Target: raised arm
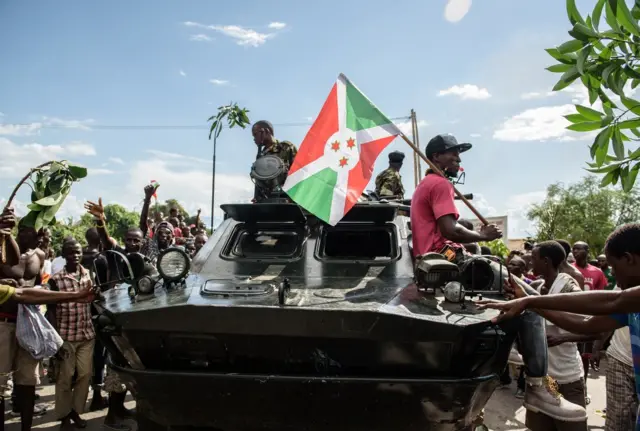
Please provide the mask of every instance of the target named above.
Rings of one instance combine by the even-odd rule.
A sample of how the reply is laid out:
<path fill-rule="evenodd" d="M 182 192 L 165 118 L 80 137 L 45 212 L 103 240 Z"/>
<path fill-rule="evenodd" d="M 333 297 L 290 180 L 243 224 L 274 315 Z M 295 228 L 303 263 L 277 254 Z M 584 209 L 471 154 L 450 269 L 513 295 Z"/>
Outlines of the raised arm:
<path fill-rule="evenodd" d="M 5 208 L 0 217 L 0 238 L 5 238 L 6 255 L 6 260 L 5 264 L 9 266 L 13 266 L 18 264 L 20 259 L 20 250 L 15 240 L 11 234 L 11 230 L 16 224 L 16 218 L 12 208 Z"/>
<path fill-rule="evenodd" d="M 148 217 L 151 199 L 156 190 L 155 186 L 150 184 L 144 188 L 145 196 L 143 206 L 141 212 L 139 226 L 143 233 L 144 237 L 147 237 L 148 233 Z"/>
<path fill-rule="evenodd" d="M 100 237 L 101 242 L 105 250 L 111 250 L 114 246 L 114 241 L 109 235 L 106 225 L 106 218 L 104 213 L 104 209 L 101 198 L 99 198 L 99 202 L 97 204 L 93 202 L 89 201 L 84 204 L 84 206 L 88 213 L 94 216 L 96 220 L 96 228 Z"/>

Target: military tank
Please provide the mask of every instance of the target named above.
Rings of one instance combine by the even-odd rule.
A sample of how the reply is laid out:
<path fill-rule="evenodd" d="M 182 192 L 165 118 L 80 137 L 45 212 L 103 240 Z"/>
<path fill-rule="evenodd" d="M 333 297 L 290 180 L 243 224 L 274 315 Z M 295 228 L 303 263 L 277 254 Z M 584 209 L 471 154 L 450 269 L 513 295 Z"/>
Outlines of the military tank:
<path fill-rule="evenodd" d="M 109 362 L 127 383 L 137 402 L 138 427 L 144 430 L 205 428 L 223 431 L 270 430 L 350 431 L 395 430 L 470 430 L 499 382 L 498 376 L 505 367 L 516 332 L 489 322 L 496 312 L 476 309 L 471 297 L 501 297 L 497 273 L 486 273 L 487 260 L 465 272 L 438 254 L 419 262 L 412 261 L 410 219 L 397 213 L 408 210 L 397 202 L 360 202 L 335 226 L 328 226 L 293 203 L 222 204 L 226 218 L 192 261 L 181 249 L 168 249 L 161 254 L 154 269 L 138 255 L 119 256 L 129 262 L 123 280 L 97 303 L 96 329 L 109 352 Z"/>

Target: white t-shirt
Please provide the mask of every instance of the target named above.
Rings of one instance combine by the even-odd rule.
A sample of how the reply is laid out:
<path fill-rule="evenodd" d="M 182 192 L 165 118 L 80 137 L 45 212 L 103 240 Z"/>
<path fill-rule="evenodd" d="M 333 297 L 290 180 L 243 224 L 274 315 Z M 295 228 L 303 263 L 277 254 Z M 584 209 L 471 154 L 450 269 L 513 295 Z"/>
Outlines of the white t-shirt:
<path fill-rule="evenodd" d="M 575 382 L 583 377 L 584 373 L 581 356 L 575 342 L 569 342 L 548 348 L 548 374 L 560 384 L 566 384 Z M 554 294 L 561 293 L 562 289 L 568 281 L 567 279 L 574 280 L 569 274 L 560 273 L 549 290 L 548 294 Z M 545 320 L 546 324 L 546 334 L 554 336 L 569 334 L 569 332 L 556 326 L 551 322 Z M 581 290 L 576 282 L 577 291 Z"/>
<path fill-rule="evenodd" d="M 613 335 L 611 342 L 607 350 L 607 354 L 615 359 L 620 361 L 633 368 L 633 363 L 629 327 L 626 326 L 616 330 Z M 615 290 L 620 290 L 620 288 L 616 286 Z"/>
<path fill-rule="evenodd" d="M 66 260 L 63 257 L 59 256 L 54 259 L 53 260 L 51 266 L 52 266 L 51 271 L 51 275 L 53 275 L 60 271 L 64 268 L 66 264 Z"/>

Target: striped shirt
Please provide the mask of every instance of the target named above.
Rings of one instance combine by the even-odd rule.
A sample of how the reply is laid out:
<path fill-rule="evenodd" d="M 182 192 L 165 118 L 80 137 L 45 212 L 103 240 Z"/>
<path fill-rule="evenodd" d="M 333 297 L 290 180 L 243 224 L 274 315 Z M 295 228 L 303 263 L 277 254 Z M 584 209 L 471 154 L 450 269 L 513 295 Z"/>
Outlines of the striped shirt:
<path fill-rule="evenodd" d="M 93 340 L 96 337 L 91 318 L 91 305 L 88 303 L 70 303 L 57 303 L 56 310 L 57 330 L 63 340 L 72 342 Z M 51 276 L 49 283 L 50 290 L 57 290 L 61 292 L 76 292 L 93 287 L 90 272 L 83 267 L 79 265 L 77 273 L 68 273 L 66 267 L 59 272 Z"/>

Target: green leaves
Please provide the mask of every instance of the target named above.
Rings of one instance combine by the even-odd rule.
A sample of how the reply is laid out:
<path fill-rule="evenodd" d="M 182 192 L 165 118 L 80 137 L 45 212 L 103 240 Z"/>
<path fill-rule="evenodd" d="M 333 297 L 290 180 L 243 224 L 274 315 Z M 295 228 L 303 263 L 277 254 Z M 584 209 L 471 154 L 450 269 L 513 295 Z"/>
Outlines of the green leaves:
<path fill-rule="evenodd" d="M 598 133 L 589 149 L 593 160 L 588 171 L 602 175 L 601 186 L 621 184 L 624 190 L 633 190 L 640 166 L 640 102 L 625 94 L 626 89 L 640 87 L 640 0 L 635 0 L 631 9 L 625 0 L 596 0 L 591 15 L 582 16 L 576 6 L 576 0 L 566 0 L 566 8 L 570 26 L 569 34 L 572 39 L 546 51 L 557 63 L 545 68 L 551 73 L 562 73 L 552 90 L 558 91 L 578 82 L 587 89 L 589 104 L 576 105 L 576 112 L 565 116 L 570 123 L 567 128 L 575 132 Z M 604 14 L 606 25 L 600 25 Z M 592 108 L 601 104 L 601 109 Z"/>
<path fill-rule="evenodd" d="M 20 222 L 23 225 L 33 227 L 37 230 L 55 223 L 55 216 L 57 212 L 63 204 L 71 189 L 72 184 L 87 176 L 88 173 L 86 168 L 78 165 L 72 164 L 66 161 L 54 161 L 49 163 L 47 167 L 35 168 L 27 178 L 26 182 L 32 189 L 31 199 L 32 203 L 27 206 L 30 211 Z"/>
<path fill-rule="evenodd" d="M 213 135 L 216 140 L 218 138 L 224 125 L 223 120 L 226 119 L 228 128 L 232 128 L 237 126 L 244 129 L 250 122 L 248 115 L 249 110 L 245 108 L 240 108 L 237 103 L 231 102 L 229 105 L 219 106 L 217 115 L 209 117 L 208 121 L 212 121 L 209 134 L 209 140 Z"/>

